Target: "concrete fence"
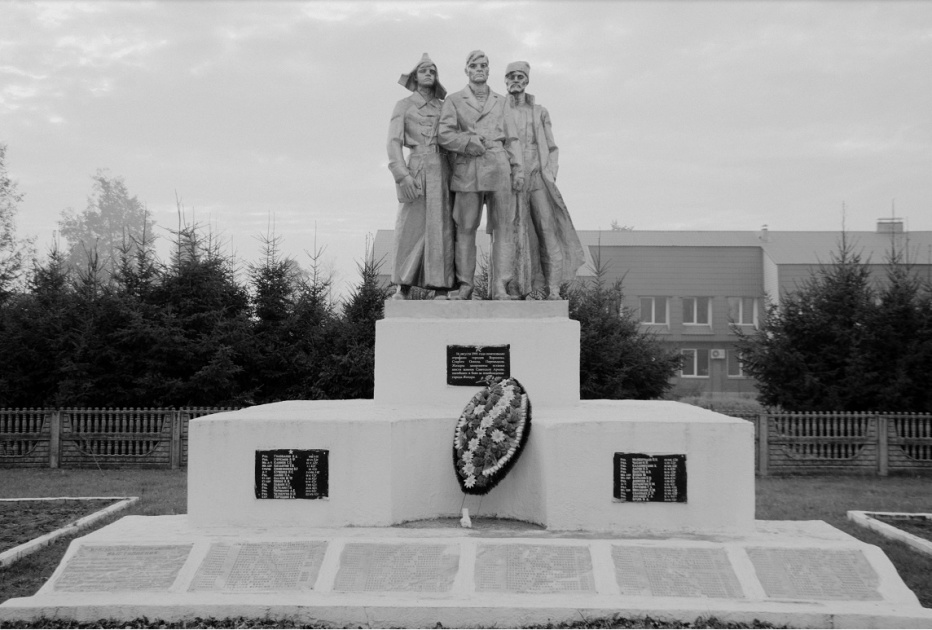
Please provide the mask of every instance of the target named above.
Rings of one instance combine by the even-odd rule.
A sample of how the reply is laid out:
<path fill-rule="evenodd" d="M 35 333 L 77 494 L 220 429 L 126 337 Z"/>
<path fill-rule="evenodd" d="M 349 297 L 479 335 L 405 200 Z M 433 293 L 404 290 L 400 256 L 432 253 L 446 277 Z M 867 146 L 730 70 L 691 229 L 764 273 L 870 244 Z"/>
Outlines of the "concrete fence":
<path fill-rule="evenodd" d="M 146 408 L 122 408 L 0 409 L 0 468 L 40 467 L 65 468 L 179 468 L 187 464 L 187 432 L 190 419 L 232 409 L 228 408 L 189 407 L 178 409 Z"/>
<path fill-rule="evenodd" d="M 42 467 L 63 468 L 178 468 L 187 466 L 187 438 L 190 419 L 224 411 L 232 408 L 189 407 L 180 409 L 128 408 L 0 409 L 0 468 Z M 932 472 L 932 414 L 864 412 L 762 414 L 742 417 L 756 424 L 756 471 L 761 475 L 821 473 L 854 473 L 884 475 L 895 473 Z"/>
<path fill-rule="evenodd" d="M 790 413 L 743 416 L 755 423 L 757 472 L 762 475 L 821 473 L 858 473 L 885 476 L 891 473 L 905 473 L 932 472 L 932 414 L 868 412 L 820 412 L 816 413 Z"/>

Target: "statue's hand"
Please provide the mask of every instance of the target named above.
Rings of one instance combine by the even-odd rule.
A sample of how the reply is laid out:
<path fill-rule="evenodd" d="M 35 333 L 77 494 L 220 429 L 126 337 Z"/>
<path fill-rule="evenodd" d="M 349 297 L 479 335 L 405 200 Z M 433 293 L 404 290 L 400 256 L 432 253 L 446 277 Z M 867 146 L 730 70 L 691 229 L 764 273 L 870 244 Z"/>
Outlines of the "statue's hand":
<path fill-rule="evenodd" d="M 411 201 L 419 197 L 421 192 L 418 183 L 408 174 L 399 184 L 402 194 L 406 200 Z"/>
<path fill-rule="evenodd" d="M 473 157 L 483 155 L 486 150 L 481 136 L 471 136 L 469 139 L 465 149 L 466 154 Z"/>
<path fill-rule="evenodd" d="M 519 192 L 523 189 L 525 181 L 524 177 L 513 177 L 513 189 L 515 192 Z"/>

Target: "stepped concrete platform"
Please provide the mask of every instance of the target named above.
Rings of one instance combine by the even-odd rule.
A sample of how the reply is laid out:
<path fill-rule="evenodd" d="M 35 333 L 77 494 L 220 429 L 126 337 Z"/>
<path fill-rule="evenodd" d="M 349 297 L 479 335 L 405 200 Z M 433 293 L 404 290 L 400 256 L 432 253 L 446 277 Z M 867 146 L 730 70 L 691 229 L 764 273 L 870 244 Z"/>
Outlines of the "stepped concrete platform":
<path fill-rule="evenodd" d="M 274 527 L 299 524 L 309 527 L 380 527 L 408 521 L 459 515 L 464 496 L 456 482 L 451 451 L 457 416 L 475 390 L 467 388 L 460 406 L 438 409 L 433 405 L 399 405 L 370 400 L 326 401 L 287 401 L 207 416 L 192 421 L 189 429 L 188 514 L 194 526 Z M 739 533 L 754 528 L 754 440 L 752 423 L 680 403 L 661 401 L 586 401 L 562 406 L 534 406 L 531 435 L 523 453 L 507 477 L 482 500 L 482 514 L 536 523 L 555 530 L 691 533 Z M 265 449 L 318 449 L 328 451 L 328 496 L 321 500 L 266 500 L 255 497 L 256 452 Z M 617 452 L 683 455 L 688 469 L 686 502 L 623 502 L 613 499 L 614 456 Z M 469 497 L 465 507 L 475 510 L 478 497 Z"/>
<path fill-rule="evenodd" d="M 310 529 L 306 528 L 194 528 L 185 515 L 153 517 L 130 516 L 73 542 L 56 572 L 34 597 L 12 599 L 0 605 L 0 620 L 27 620 L 45 616 L 84 622 L 105 618 L 180 621 L 203 617 L 273 617 L 344 626 L 401 627 L 514 627 L 616 615 L 690 622 L 701 616 L 746 623 L 756 620 L 794 627 L 932 627 L 932 610 L 923 608 L 880 550 L 821 522 L 757 521 L 753 532 L 740 535 L 689 535 L 637 538 L 610 533 L 503 528 L 478 529 L 415 527 Z"/>

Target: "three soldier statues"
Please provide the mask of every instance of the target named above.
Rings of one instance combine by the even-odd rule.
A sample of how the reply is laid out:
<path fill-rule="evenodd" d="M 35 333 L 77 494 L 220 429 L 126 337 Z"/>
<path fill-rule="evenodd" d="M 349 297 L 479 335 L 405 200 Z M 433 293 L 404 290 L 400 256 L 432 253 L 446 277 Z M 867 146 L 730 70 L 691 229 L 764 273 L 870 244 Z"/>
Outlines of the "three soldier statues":
<path fill-rule="evenodd" d="M 558 167 L 558 149 L 553 138 L 549 113 L 524 91 L 530 79 L 530 64 L 521 61 L 508 64 L 505 75 L 508 96 L 499 95 L 488 86 L 489 59 L 480 49 L 469 53 L 466 62 L 467 87 L 448 96 L 440 83 L 437 68 L 426 53 L 412 71 L 398 79 L 413 94 L 397 103 L 391 118 L 388 143 L 389 167 L 395 180 L 400 205 L 395 230 L 392 282 L 398 286 L 393 298 L 406 300 L 413 286 L 435 291 L 435 299 L 471 299 L 475 287 L 476 235 L 484 205 L 487 209 L 487 227 L 492 239 L 489 275 L 489 298 L 507 300 L 539 296 L 559 301 L 561 284 L 571 281 L 584 261 L 583 250 L 565 204 L 555 183 Z M 402 147 L 409 149 L 406 163 Z"/>

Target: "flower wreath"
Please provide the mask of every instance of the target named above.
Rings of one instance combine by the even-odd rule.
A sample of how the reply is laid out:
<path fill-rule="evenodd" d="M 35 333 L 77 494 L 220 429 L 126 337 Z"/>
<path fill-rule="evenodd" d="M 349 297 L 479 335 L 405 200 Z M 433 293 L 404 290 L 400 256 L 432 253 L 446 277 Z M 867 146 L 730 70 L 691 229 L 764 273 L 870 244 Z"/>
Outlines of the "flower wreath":
<path fill-rule="evenodd" d="M 502 480 L 517 460 L 527 441 L 531 426 L 531 405 L 524 387 L 514 378 L 489 377 L 487 386 L 475 395 L 466 406 L 456 425 L 453 448 L 454 467 L 458 482 L 464 493 L 485 495 Z"/>

